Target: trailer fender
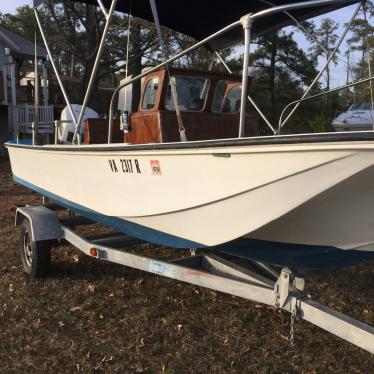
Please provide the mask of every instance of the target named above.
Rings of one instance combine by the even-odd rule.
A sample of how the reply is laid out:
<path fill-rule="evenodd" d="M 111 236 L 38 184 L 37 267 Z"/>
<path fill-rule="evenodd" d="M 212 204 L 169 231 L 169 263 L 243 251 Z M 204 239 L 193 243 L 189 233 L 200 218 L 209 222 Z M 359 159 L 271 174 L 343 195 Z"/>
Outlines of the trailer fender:
<path fill-rule="evenodd" d="M 17 226 L 22 225 L 23 220 L 27 218 L 30 222 L 32 239 L 35 242 L 49 240 L 53 240 L 61 238 L 63 232 L 60 224 L 55 213 L 47 208 L 43 206 L 26 206 L 17 208 L 15 216 L 15 225 Z"/>

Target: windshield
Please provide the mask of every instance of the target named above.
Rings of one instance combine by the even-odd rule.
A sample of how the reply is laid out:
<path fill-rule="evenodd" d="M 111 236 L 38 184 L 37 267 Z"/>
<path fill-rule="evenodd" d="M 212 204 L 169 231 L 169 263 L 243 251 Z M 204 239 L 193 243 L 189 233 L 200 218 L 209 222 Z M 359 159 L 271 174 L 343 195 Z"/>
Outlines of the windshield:
<path fill-rule="evenodd" d="M 177 99 L 178 104 L 181 111 L 202 111 L 204 108 L 209 86 L 209 82 L 207 79 L 199 77 L 181 76 L 171 76 L 172 83 L 176 85 Z M 165 102 L 165 107 L 167 110 L 174 111 L 175 110 L 174 103 L 172 98 L 171 89 L 170 83 L 169 83 L 166 97 Z"/>
<path fill-rule="evenodd" d="M 348 110 L 350 111 L 361 110 L 371 110 L 372 108 L 372 107 L 371 103 L 366 102 L 364 103 L 356 103 L 351 105 Z"/>
<path fill-rule="evenodd" d="M 236 114 L 240 112 L 241 92 L 241 86 L 235 86 L 230 88 L 233 84 L 231 81 L 220 80 L 217 84 L 214 94 L 212 105 L 212 111 L 217 113 L 221 113 Z"/>
<path fill-rule="evenodd" d="M 142 109 L 146 110 L 150 110 L 154 108 L 156 102 L 159 83 L 159 79 L 158 77 L 154 77 L 150 79 L 147 82 L 144 92 L 142 104 Z"/>

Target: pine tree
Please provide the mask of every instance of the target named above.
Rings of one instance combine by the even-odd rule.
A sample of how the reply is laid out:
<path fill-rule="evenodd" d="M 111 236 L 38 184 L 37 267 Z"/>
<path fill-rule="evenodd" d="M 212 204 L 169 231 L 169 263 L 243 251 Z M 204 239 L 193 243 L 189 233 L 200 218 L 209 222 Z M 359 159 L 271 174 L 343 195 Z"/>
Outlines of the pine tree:
<path fill-rule="evenodd" d="M 255 41 L 258 45 L 251 57 L 252 61 L 252 65 L 256 67 L 256 78 L 259 78 L 262 82 L 267 81 L 266 85 L 266 89 L 269 94 L 269 116 L 272 124 L 276 124 L 280 111 L 280 106 L 286 101 L 291 101 L 292 93 L 298 92 L 303 85 L 308 85 L 316 73 L 316 60 L 304 52 L 293 39 L 293 33 L 281 31 L 272 32 L 260 37 Z M 286 86 L 294 86 L 291 90 L 285 90 Z M 280 102 L 279 98 L 284 98 Z"/>
<path fill-rule="evenodd" d="M 367 2 L 364 9 L 361 13 L 359 18 L 354 21 L 351 27 L 350 37 L 347 41 L 350 49 L 353 53 L 358 52 L 360 56 L 359 60 L 353 68 L 354 80 L 360 80 L 369 76 L 369 61 L 373 68 L 373 63 L 374 35 L 373 37 L 374 28 L 372 24 L 374 13 L 374 8 L 372 2 Z M 354 87 L 355 98 L 359 101 L 368 101 L 370 98 L 370 93 L 369 84 Z"/>
<path fill-rule="evenodd" d="M 338 39 L 338 35 L 336 33 L 339 27 L 339 24 L 333 20 L 329 18 L 324 18 L 321 22 L 320 26 L 314 30 L 314 35 L 320 44 L 314 44 L 309 50 L 314 54 L 316 59 L 317 58 L 322 55 L 327 62 L 330 56 L 334 49 Z M 329 91 L 330 89 L 330 71 L 332 63 L 336 65 L 338 60 L 337 54 L 336 53 L 329 65 L 326 68 L 326 90 Z M 329 99 L 329 95 L 326 95 L 325 101 L 327 105 Z M 339 53 L 339 51 L 336 52 Z"/>

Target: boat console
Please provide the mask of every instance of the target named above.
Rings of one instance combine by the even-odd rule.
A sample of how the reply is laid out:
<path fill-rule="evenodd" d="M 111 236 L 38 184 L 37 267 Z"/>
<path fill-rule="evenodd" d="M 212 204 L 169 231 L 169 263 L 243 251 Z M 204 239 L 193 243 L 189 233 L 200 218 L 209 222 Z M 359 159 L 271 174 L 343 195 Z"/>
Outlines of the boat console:
<path fill-rule="evenodd" d="M 241 89 L 241 76 L 222 73 L 183 69 L 163 69 L 150 73 L 142 79 L 140 97 L 132 98 L 132 85 L 128 86 L 120 91 L 118 109 L 127 112 L 129 122 L 121 140 L 118 135 L 119 121 L 114 125 L 115 141 L 123 140 L 125 143 L 138 144 L 173 142 L 179 141 L 179 135 L 176 108 L 172 99 L 171 84 L 175 84 L 179 111 L 186 133 L 188 141 L 236 138 L 239 130 L 239 125 Z M 105 122 L 101 126 L 97 126 L 97 121 L 88 120 L 85 124 L 85 144 L 92 144 L 106 141 L 108 130 Z M 258 118 L 254 115 L 246 115 L 245 136 L 249 137 L 259 135 Z M 131 106 L 135 105 L 136 111 L 131 112 Z"/>

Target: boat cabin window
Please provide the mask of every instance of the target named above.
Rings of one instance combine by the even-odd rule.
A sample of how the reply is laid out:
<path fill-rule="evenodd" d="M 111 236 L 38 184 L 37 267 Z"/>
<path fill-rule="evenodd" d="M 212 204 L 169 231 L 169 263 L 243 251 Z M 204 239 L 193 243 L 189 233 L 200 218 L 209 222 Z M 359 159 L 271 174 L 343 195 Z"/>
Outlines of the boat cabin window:
<path fill-rule="evenodd" d="M 142 109 L 145 110 L 150 110 L 154 108 L 156 102 L 158 89 L 159 85 L 159 78 L 157 77 L 152 77 L 147 81 L 146 86 L 144 92 L 142 103 Z"/>
<path fill-rule="evenodd" d="M 236 114 L 240 112 L 241 92 L 241 86 L 236 85 L 236 86 L 229 88 L 232 86 L 232 82 L 222 80 L 217 83 L 214 95 L 212 105 L 212 111 L 217 113 L 221 113 Z"/>
<path fill-rule="evenodd" d="M 359 109 L 366 110 L 371 110 L 372 108 L 371 103 L 363 103 L 362 107 Z"/>
<path fill-rule="evenodd" d="M 371 103 L 366 102 L 364 103 L 356 103 L 351 105 L 348 110 L 350 111 L 359 110 L 371 110 L 372 108 Z"/>
<path fill-rule="evenodd" d="M 204 108 L 206 100 L 209 87 L 209 80 L 205 78 L 200 77 L 180 76 L 172 76 L 171 81 L 176 87 L 177 96 L 177 100 L 179 107 L 180 111 L 202 111 Z M 174 111 L 175 109 L 171 91 L 170 81 L 169 83 L 165 101 L 165 108 L 170 111 Z"/>
<path fill-rule="evenodd" d="M 352 104 L 349 108 L 348 110 L 351 111 L 359 109 L 359 108 L 361 104 L 360 103 L 358 104 Z"/>

